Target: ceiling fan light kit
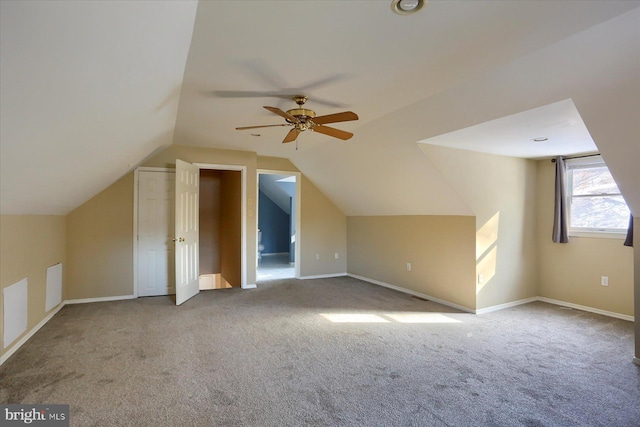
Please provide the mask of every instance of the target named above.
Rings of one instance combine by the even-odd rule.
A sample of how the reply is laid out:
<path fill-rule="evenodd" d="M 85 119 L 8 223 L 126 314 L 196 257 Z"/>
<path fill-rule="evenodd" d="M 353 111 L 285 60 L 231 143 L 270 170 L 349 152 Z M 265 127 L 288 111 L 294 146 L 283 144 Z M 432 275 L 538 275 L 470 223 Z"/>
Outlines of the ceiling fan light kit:
<path fill-rule="evenodd" d="M 291 109 L 285 112 L 276 107 L 264 106 L 265 109 L 284 118 L 287 123 L 281 124 L 238 127 L 235 130 L 242 130 L 266 127 L 285 126 L 293 126 L 282 142 L 285 143 L 295 141 L 300 133 L 309 130 L 313 131 L 344 140 L 350 139 L 354 134 L 324 125 L 327 123 L 333 123 L 347 121 L 358 120 L 358 115 L 350 111 L 321 116 L 317 116 L 314 110 L 303 108 L 308 98 L 303 95 L 294 95 L 293 100 L 298 104 L 298 108 Z"/>

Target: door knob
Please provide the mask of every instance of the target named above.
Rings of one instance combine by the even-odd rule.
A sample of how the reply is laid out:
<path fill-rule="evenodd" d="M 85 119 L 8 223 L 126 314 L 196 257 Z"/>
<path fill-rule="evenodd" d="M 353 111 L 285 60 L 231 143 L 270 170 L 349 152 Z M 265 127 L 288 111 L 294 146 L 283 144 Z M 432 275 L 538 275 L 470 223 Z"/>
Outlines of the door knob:
<path fill-rule="evenodd" d="M 172 239 L 175 243 L 176 241 L 179 242 L 183 242 L 186 240 L 182 237 L 178 238 L 174 238 Z"/>

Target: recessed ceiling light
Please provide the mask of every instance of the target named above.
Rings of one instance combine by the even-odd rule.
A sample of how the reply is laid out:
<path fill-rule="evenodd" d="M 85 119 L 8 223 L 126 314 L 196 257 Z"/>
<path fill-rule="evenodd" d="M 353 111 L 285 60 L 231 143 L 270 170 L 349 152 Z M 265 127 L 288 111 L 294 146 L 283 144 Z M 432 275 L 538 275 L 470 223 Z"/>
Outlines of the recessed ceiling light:
<path fill-rule="evenodd" d="M 391 6 L 392 11 L 397 14 L 406 15 L 414 13 L 418 11 L 424 7 L 429 0 L 393 0 Z"/>
<path fill-rule="evenodd" d="M 537 137 L 532 139 L 533 142 L 543 142 L 548 141 L 548 138 L 546 137 Z"/>

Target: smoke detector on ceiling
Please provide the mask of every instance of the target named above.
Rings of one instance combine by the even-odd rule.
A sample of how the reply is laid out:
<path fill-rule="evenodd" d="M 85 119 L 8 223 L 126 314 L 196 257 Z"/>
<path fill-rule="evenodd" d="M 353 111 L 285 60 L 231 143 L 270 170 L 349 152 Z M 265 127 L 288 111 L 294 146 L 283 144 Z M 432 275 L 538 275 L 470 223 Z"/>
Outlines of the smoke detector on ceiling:
<path fill-rule="evenodd" d="M 428 0 L 393 0 L 391 6 L 392 11 L 397 14 L 402 15 L 407 15 L 412 14 L 417 12 L 421 9 L 427 4 Z"/>

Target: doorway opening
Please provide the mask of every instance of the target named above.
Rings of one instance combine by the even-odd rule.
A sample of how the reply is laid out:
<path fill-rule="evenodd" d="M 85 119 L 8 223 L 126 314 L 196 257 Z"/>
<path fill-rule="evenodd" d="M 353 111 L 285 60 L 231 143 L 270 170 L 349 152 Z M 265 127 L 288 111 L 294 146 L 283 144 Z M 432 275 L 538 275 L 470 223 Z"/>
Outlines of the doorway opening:
<path fill-rule="evenodd" d="M 176 304 L 180 304 L 199 292 L 202 275 L 204 290 L 231 287 L 252 288 L 256 285 L 247 284 L 246 205 L 246 167 L 234 165 L 190 164 L 176 159 L 176 169 L 138 167 L 134 174 L 134 296 L 176 295 Z M 195 191 L 192 195 L 179 188 L 178 181 L 183 184 L 185 171 L 191 175 L 187 181 L 195 184 Z M 178 298 L 178 283 L 189 287 L 186 298 Z M 210 233 L 202 239 L 210 246 L 200 248 L 200 230 L 201 226 Z M 204 200 L 205 213 L 201 215 L 199 202 Z M 207 174 L 212 169 L 214 179 L 211 184 Z M 202 179 L 206 191 L 200 192 L 199 185 Z M 211 187 L 217 188 L 217 195 L 210 194 Z M 212 214 L 215 209 L 219 211 L 217 215 Z M 179 181 L 177 175 L 182 177 Z"/>
<path fill-rule="evenodd" d="M 258 171 L 258 191 L 257 270 L 257 281 L 264 281 L 299 277 L 299 249 L 297 239 L 299 227 L 299 197 L 298 188 L 299 174 L 290 172 Z"/>
<path fill-rule="evenodd" d="M 212 169 L 200 169 L 199 176 L 199 290 L 221 289 L 241 286 L 242 271 L 241 266 L 242 229 L 241 200 L 242 194 L 241 189 L 242 181 L 241 172 L 236 170 Z"/>

